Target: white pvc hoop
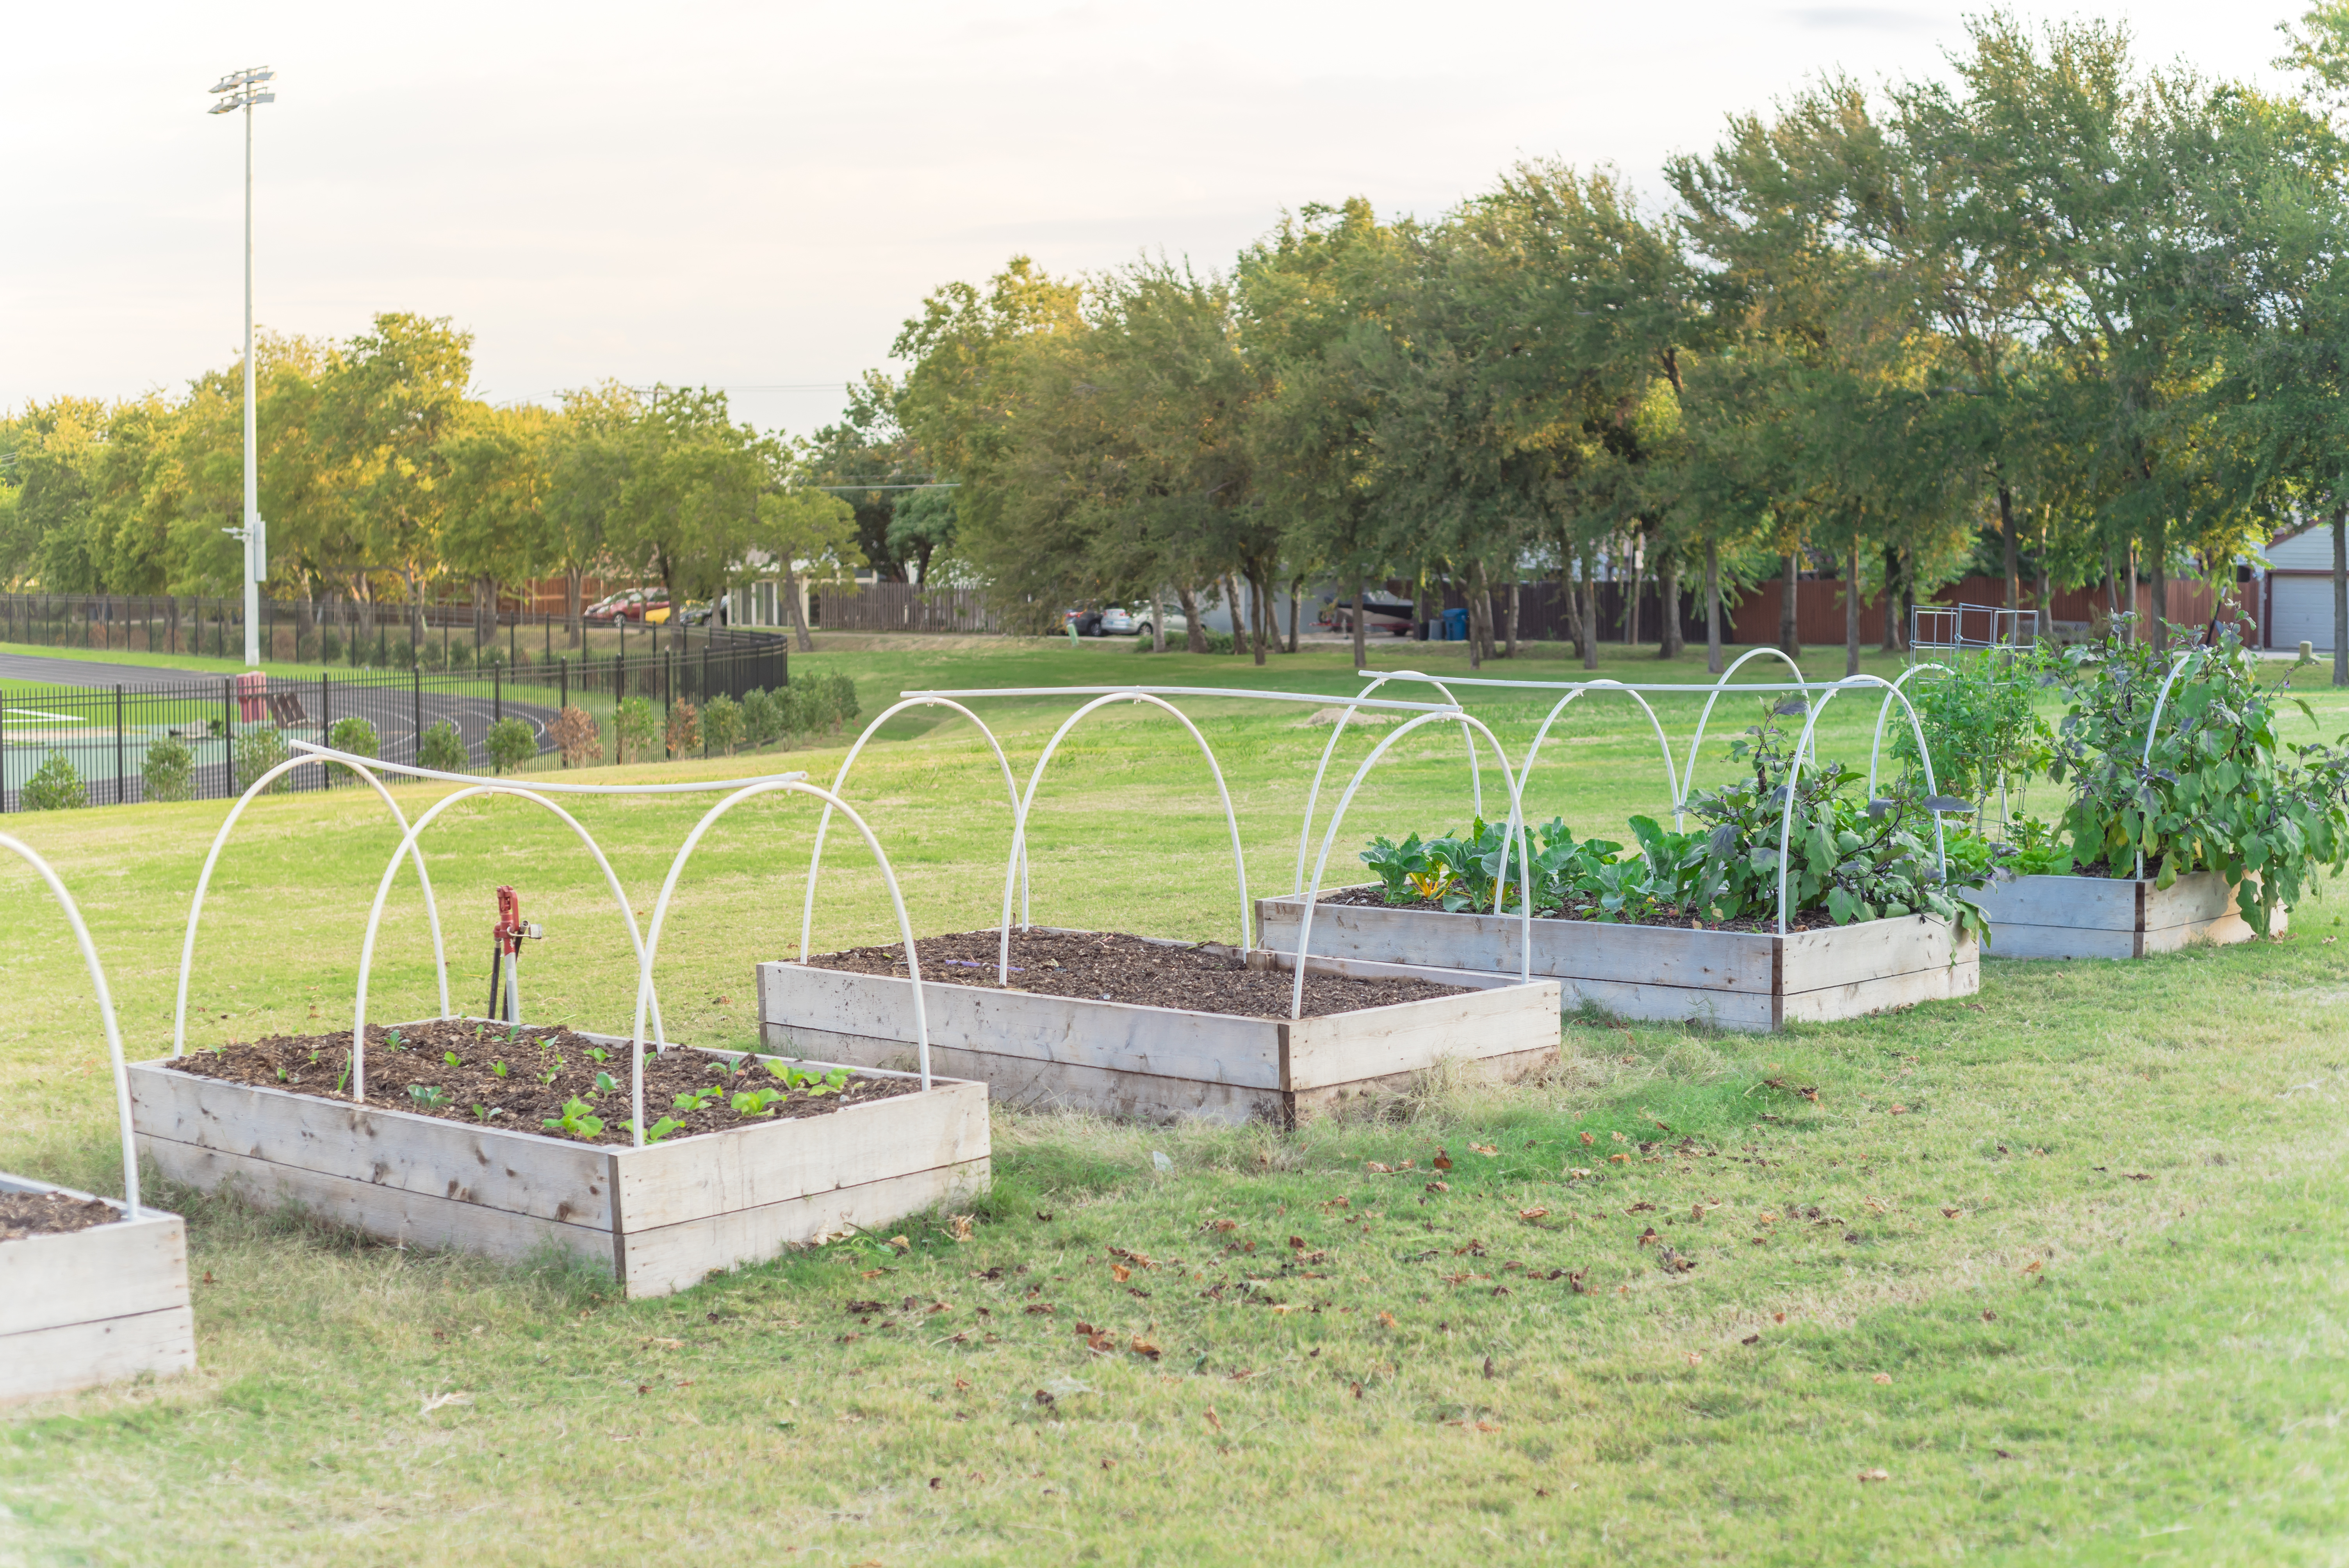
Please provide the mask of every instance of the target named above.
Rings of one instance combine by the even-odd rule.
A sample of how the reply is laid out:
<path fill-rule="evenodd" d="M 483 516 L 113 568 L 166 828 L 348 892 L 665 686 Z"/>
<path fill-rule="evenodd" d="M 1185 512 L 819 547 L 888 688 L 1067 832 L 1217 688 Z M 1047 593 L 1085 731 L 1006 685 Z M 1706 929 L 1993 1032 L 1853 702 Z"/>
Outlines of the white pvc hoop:
<path fill-rule="evenodd" d="M 1660 720 L 1641 693 L 1611 680 L 1602 679 L 1585 684 L 1569 692 L 1554 706 L 1538 730 L 1517 777 L 1520 795 L 1519 810 L 1523 810 L 1522 795 L 1530 790 L 1530 782 L 1538 752 L 1553 724 L 1574 700 L 1591 692 L 1609 688 L 1624 690 L 1646 713 L 1659 743 L 1667 774 L 1668 794 L 1674 803 L 1675 830 L 1680 830 L 1683 800 L 1670 747 Z"/>
<path fill-rule="evenodd" d="M 2178 655 L 2158 695 L 2147 730 L 2140 765 L 2141 770 L 2149 769 L 2151 753 L 2156 740 L 2159 720 L 2167 697 L 2186 665 L 2200 655 L 2208 655 L 2209 649 L 2192 649 Z M 2145 873 L 2144 853 L 2141 841 L 2136 851 L 2136 877 L 2142 880 Z"/>
<path fill-rule="evenodd" d="M 1783 787 L 1787 797 L 1782 814 L 1782 830 L 1778 859 L 1778 935 L 1786 934 L 1788 916 L 1788 880 L 1792 812 L 1797 792 L 1802 760 L 1819 717 L 1840 690 L 1880 686 L 1899 699 L 1911 723 L 1924 772 L 1929 798 L 1938 793 L 1927 743 L 1913 707 L 1893 684 L 1875 676 L 1847 676 L 1811 707 L 1789 765 L 1789 773 Z M 1938 875 L 1947 879 L 1946 844 L 1940 810 L 1927 807 L 1934 823 Z"/>
<path fill-rule="evenodd" d="M 632 1130 L 635 1148 L 645 1146 L 645 1111 L 642 1083 L 647 1010 L 653 998 L 652 967 L 670 901 L 686 862 L 708 830 L 736 805 L 764 793 L 779 790 L 807 795 L 826 802 L 826 818 L 835 806 L 856 827 L 882 870 L 906 953 L 913 995 L 920 1085 L 925 1091 L 931 1088 L 930 1047 L 916 945 L 897 878 L 875 835 L 861 816 L 833 792 L 802 780 L 776 780 L 749 785 L 712 806 L 681 844 L 664 882 L 641 950 L 639 984 L 632 1049 Z"/>
<path fill-rule="evenodd" d="M 372 770 L 371 760 L 297 741 L 292 744 L 313 755 L 295 756 L 269 769 L 239 798 L 222 823 L 202 866 L 189 913 L 178 982 L 171 1056 L 184 1055 L 187 1005 L 197 929 L 209 882 L 230 834 L 246 807 L 280 776 L 305 764 L 325 764 L 329 758 L 353 768 L 375 789 L 404 833 L 409 826 L 404 813 Z M 450 1013 L 448 966 L 437 904 L 419 847 L 412 852 L 423 895 L 433 945 L 442 1015 Z"/>
<path fill-rule="evenodd" d="M 1153 692 L 1126 688 L 1096 697 L 1067 718 L 1048 742 L 1032 772 L 1014 823 L 1014 840 L 1007 871 L 1003 900 L 999 965 L 999 985 L 1008 986 L 1012 893 L 1015 879 L 1026 857 L 1028 820 L 1043 774 L 1059 744 L 1082 718 L 1107 704 L 1122 701 L 1148 703 L 1173 716 L 1195 740 L 1208 764 L 1226 815 L 1232 842 L 1239 909 L 1239 946 L 1244 952 L 1249 945 L 1250 918 L 1242 841 L 1227 786 L 1211 747 L 1189 717 Z"/>
<path fill-rule="evenodd" d="M 863 749 L 882 724 L 900 711 L 920 706 L 942 706 L 961 714 L 979 728 L 994 753 L 1002 769 L 1009 804 L 1016 819 L 1020 810 L 1018 785 L 998 738 L 978 715 L 961 704 L 947 697 L 923 695 L 905 697 L 874 718 L 846 754 L 830 789 L 835 796 L 843 790 L 848 773 Z M 805 885 L 799 958 L 804 963 L 810 953 L 816 882 L 833 807 L 827 803 L 817 824 Z M 1022 923 L 1026 923 L 1030 887 L 1025 859 L 1021 861 Z"/>
<path fill-rule="evenodd" d="M 1729 678 L 1747 661 L 1761 656 L 1775 656 L 1794 672 L 1796 685 L 1793 689 L 1812 690 L 1811 683 L 1805 682 L 1799 666 L 1794 659 L 1776 646 L 1758 646 L 1739 656 L 1714 680 L 1692 735 L 1686 763 L 1682 775 L 1685 788 L 1682 797 L 1675 802 L 1675 826 L 1678 830 L 1685 809 L 1686 792 L 1692 791 L 1697 758 L 1707 723 L 1719 696 L 1726 690 Z M 1783 686 L 1768 685 L 1750 688 L 1758 691 L 1791 689 Z"/>
<path fill-rule="evenodd" d="M 88 931 L 77 904 L 53 868 L 36 851 L 12 836 L 0 834 L 0 847 L 16 854 L 29 864 L 47 885 L 65 913 L 88 970 L 101 1017 L 114 1081 L 124 1175 L 126 1217 L 134 1221 L 141 1216 L 135 1136 L 126 1062 L 110 992 Z"/>
<path fill-rule="evenodd" d="M 1534 892 L 1534 869 L 1522 814 L 1522 792 L 1509 768 L 1506 751 L 1485 723 L 1456 709 L 1453 714 L 1432 713 L 1406 721 L 1379 743 L 1360 766 L 1333 812 L 1301 910 L 1292 995 L 1292 1019 L 1299 1018 L 1311 922 L 1327 862 L 1346 810 L 1371 769 L 1390 748 L 1420 725 L 1454 717 L 1475 728 L 1494 746 L 1511 799 L 1510 818 L 1505 831 L 1502 872 L 1506 872 L 1506 838 L 1512 834 L 1518 840 L 1521 884 L 1521 978 L 1529 984 Z M 1506 879 L 1505 874 L 1495 879 L 1495 913 L 1499 914 Z"/>
<path fill-rule="evenodd" d="M 591 785 L 548 779 L 533 783 L 530 788 L 542 794 L 569 794 L 585 796 L 627 796 L 712 793 L 736 789 L 750 783 L 806 777 L 803 769 L 726 779 L 633 784 Z M 450 772 L 371 758 L 358 757 L 312 742 L 287 738 L 290 748 L 316 757 L 414 778 L 471 786 L 481 782 L 478 775 Z"/>
<path fill-rule="evenodd" d="M 418 819 L 394 854 L 378 886 L 370 912 L 361 954 L 354 1013 L 352 1053 L 352 1099 L 365 1103 L 364 1031 L 371 964 L 384 904 L 401 856 L 408 852 L 424 830 L 448 808 L 462 800 L 478 795 L 507 795 L 527 799 L 554 813 L 574 830 L 604 872 L 639 961 L 640 981 L 644 972 L 644 944 L 622 887 L 593 835 L 565 810 L 535 791 L 517 785 L 476 782 L 439 799 Z M 655 1037 L 667 1044 L 656 997 L 651 1004 Z M 778 783 L 796 781 L 779 779 L 767 781 Z"/>
<path fill-rule="evenodd" d="M 1873 797 L 1876 791 L 1884 725 L 1891 705 L 1892 696 L 1889 695 L 1879 706 L 1871 748 L 1868 791 Z M 1956 674 L 1951 667 L 1933 662 L 1922 662 L 1915 665 L 1905 670 L 1890 683 L 1892 692 L 1897 693 L 1909 678 L 1925 670 L 1939 670 L 1945 674 Z"/>
<path fill-rule="evenodd" d="M 1433 686 L 1454 709 L 1460 705 L 1443 682 L 1415 671 L 1380 672 L 1352 698 L 1346 701 L 1346 711 L 1334 725 L 1312 781 L 1300 823 L 1293 882 L 1293 897 L 1303 894 L 1304 864 L 1312 818 L 1324 776 L 1343 733 L 1357 707 L 1364 703 L 1385 682 L 1395 679 L 1421 680 Z M 1463 724 L 1463 736 L 1471 766 L 1473 808 L 1478 819 L 1482 818 L 1481 770 L 1474 738 Z"/>

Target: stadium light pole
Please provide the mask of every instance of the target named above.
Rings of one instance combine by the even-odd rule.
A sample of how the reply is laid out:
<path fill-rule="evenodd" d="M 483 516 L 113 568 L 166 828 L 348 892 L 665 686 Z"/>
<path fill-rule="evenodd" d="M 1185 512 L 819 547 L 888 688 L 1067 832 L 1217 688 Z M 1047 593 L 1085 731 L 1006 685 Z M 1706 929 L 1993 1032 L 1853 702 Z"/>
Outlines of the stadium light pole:
<path fill-rule="evenodd" d="M 259 665 L 259 593 L 266 573 L 264 525 L 258 511 L 254 344 L 253 294 L 253 108 L 274 101 L 275 94 L 261 88 L 275 76 L 269 67 L 251 67 L 227 74 L 209 90 L 218 99 L 207 112 L 217 115 L 243 109 L 245 122 L 244 213 L 243 479 L 243 526 L 224 531 L 242 541 L 244 550 L 244 660 L 248 666 Z"/>

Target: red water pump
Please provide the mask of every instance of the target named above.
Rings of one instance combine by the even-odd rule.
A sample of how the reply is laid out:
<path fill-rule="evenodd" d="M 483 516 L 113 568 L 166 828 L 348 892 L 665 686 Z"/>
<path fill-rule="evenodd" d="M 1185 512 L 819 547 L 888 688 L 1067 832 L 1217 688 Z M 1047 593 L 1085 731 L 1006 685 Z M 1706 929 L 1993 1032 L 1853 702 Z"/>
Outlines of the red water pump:
<path fill-rule="evenodd" d="M 522 920 L 518 894 L 510 885 L 497 888 L 498 917 L 492 931 L 493 941 L 488 1016 L 519 1026 L 519 953 L 522 941 L 543 939 L 543 929 L 537 923 Z M 502 1007 L 501 994 L 502 977 L 503 981 Z"/>

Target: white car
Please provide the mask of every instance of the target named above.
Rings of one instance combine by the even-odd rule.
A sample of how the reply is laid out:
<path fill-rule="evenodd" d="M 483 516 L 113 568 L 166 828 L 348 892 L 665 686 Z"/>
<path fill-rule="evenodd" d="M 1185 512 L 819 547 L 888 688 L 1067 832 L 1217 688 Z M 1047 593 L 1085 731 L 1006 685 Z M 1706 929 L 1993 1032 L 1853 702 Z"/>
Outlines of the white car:
<path fill-rule="evenodd" d="M 1153 610 L 1149 605 L 1132 609 L 1116 605 L 1101 611 L 1100 632 L 1102 635 L 1136 635 L 1146 638 L 1153 635 Z M 1171 638 L 1187 634 L 1187 619 L 1179 610 L 1170 605 L 1161 609 L 1164 629 Z"/>

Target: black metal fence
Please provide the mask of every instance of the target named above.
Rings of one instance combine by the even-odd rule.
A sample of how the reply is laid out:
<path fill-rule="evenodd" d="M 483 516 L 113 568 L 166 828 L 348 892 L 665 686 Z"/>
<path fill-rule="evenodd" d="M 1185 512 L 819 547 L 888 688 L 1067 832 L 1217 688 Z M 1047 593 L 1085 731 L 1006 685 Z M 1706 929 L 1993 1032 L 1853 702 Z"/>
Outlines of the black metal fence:
<path fill-rule="evenodd" d="M 528 727 L 530 751 L 508 765 L 523 769 L 564 766 L 554 727 L 564 707 L 581 707 L 597 724 L 599 757 L 616 761 L 614 715 L 623 701 L 641 697 L 662 720 L 679 704 L 782 689 L 789 682 L 787 646 L 781 636 L 719 630 L 686 651 L 668 649 L 458 674 L 382 670 L 298 677 L 259 671 L 212 677 L 171 670 L 104 672 L 125 678 L 104 685 L 8 685 L 0 690 L 0 811 L 233 796 L 288 749 L 289 738 L 329 745 L 341 720 L 364 720 L 378 755 L 387 760 L 479 770 L 492 767 L 492 727 L 509 718 Z M 316 789 L 357 782 L 319 768 L 287 774 L 286 789 Z M 441 727 L 440 762 L 428 755 Z M 461 764 L 447 746 L 450 738 L 463 749 Z"/>

